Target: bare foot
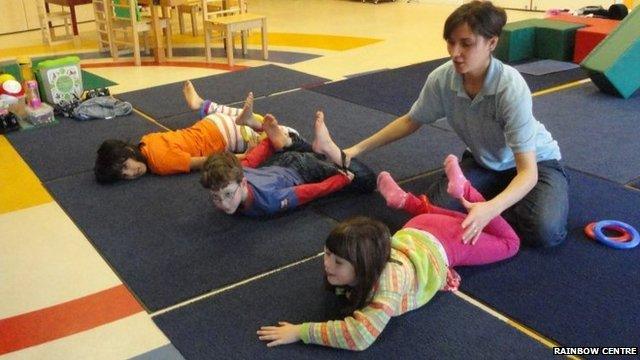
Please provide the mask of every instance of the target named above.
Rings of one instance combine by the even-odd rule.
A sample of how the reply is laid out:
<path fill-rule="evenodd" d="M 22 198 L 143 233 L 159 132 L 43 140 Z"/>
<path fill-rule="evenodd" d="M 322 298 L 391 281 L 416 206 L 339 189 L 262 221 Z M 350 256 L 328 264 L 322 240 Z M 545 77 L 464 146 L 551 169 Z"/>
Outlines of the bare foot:
<path fill-rule="evenodd" d="M 286 147 L 291 145 L 292 141 L 291 139 L 278 124 L 278 123 L 274 116 L 270 114 L 266 114 L 264 118 L 262 126 L 268 137 L 271 142 L 276 150 L 280 150 Z"/>
<path fill-rule="evenodd" d="M 340 167 L 348 167 L 348 163 L 343 164 L 340 148 L 335 143 L 332 139 L 328 130 L 324 122 L 324 115 L 322 111 L 317 111 L 314 129 L 315 137 L 312 146 L 314 152 L 325 155 L 329 160 Z"/>
<path fill-rule="evenodd" d="M 243 125 L 248 126 L 253 129 L 257 131 L 263 131 L 263 123 L 257 120 L 253 112 L 253 104 L 254 100 L 252 92 L 249 92 L 245 101 L 242 111 L 235 120 L 237 125 Z"/>
<path fill-rule="evenodd" d="M 454 155 L 448 155 L 445 160 L 444 165 L 446 175 L 448 179 L 447 193 L 454 198 L 461 199 L 464 195 L 469 183 L 462 171 L 460 167 L 458 162 L 458 158 Z"/>
<path fill-rule="evenodd" d="M 395 181 L 388 172 L 384 171 L 378 175 L 377 182 L 377 188 L 380 193 L 386 201 L 388 207 L 396 209 L 402 209 L 404 206 L 408 195 Z"/>
<path fill-rule="evenodd" d="M 186 81 L 183 86 L 183 94 L 189 108 L 193 110 L 199 110 L 202 105 L 204 101 L 198 94 L 195 89 L 193 85 L 190 81 Z"/>

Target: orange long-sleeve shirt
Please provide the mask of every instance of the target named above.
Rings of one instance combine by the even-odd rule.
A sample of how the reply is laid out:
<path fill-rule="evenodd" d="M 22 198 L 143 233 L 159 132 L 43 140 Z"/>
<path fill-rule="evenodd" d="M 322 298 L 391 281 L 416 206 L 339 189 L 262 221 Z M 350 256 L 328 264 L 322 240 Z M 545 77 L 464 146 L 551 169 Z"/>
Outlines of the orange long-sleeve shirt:
<path fill-rule="evenodd" d="M 206 156 L 224 151 L 226 147 L 225 141 L 218 127 L 211 121 L 206 118 L 197 122 L 192 126 L 188 128 L 174 131 L 148 134 L 142 137 L 141 142 L 140 150 L 147 160 L 147 164 L 150 172 L 160 175 L 166 175 L 190 172 L 190 158 Z"/>

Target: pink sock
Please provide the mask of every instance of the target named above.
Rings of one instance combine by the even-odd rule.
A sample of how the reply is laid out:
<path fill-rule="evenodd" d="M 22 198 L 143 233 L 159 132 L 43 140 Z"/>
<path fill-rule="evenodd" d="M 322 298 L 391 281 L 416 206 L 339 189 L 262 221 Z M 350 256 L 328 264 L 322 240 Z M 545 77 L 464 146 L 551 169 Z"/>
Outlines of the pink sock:
<path fill-rule="evenodd" d="M 378 190 L 386 201 L 387 205 L 388 206 L 395 209 L 401 209 L 404 207 L 408 194 L 402 189 L 398 185 L 388 172 L 383 171 L 378 175 L 377 182 L 377 188 Z"/>
<path fill-rule="evenodd" d="M 444 166 L 446 175 L 448 179 L 447 191 L 450 196 L 457 199 L 463 198 L 466 189 L 469 183 L 463 174 L 461 169 L 459 165 L 457 157 L 454 155 L 448 155 L 445 160 Z"/>

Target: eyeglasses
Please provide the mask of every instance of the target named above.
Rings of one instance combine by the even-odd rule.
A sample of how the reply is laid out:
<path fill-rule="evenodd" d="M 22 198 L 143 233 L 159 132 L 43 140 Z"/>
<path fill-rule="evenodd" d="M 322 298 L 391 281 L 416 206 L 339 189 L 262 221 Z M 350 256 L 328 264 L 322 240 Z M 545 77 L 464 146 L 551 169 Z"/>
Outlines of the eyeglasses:
<path fill-rule="evenodd" d="M 217 194 L 222 191 L 220 190 L 216 191 L 212 190 L 210 190 L 210 195 L 213 201 L 217 203 L 220 203 L 224 201 L 229 201 L 233 199 L 240 188 L 240 184 L 232 191 L 224 191 L 221 195 Z"/>

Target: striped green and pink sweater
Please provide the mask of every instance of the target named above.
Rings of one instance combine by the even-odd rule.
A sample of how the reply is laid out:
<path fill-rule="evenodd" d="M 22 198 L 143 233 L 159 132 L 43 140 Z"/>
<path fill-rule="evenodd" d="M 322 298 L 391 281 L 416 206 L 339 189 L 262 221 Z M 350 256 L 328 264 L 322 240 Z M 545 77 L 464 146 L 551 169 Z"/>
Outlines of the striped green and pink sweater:
<path fill-rule="evenodd" d="M 397 261 L 388 262 L 372 292 L 372 300 L 365 308 L 356 311 L 350 316 L 342 320 L 314 323 L 302 323 L 300 337 L 304 343 L 321 345 L 352 350 L 364 350 L 372 344 L 382 331 L 392 316 L 397 316 L 417 308 L 425 304 L 446 284 L 447 268 L 444 256 L 436 244 L 437 240 L 431 234 L 414 229 L 406 228 L 397 232 L 391 239 L 391 258 Z"/>

